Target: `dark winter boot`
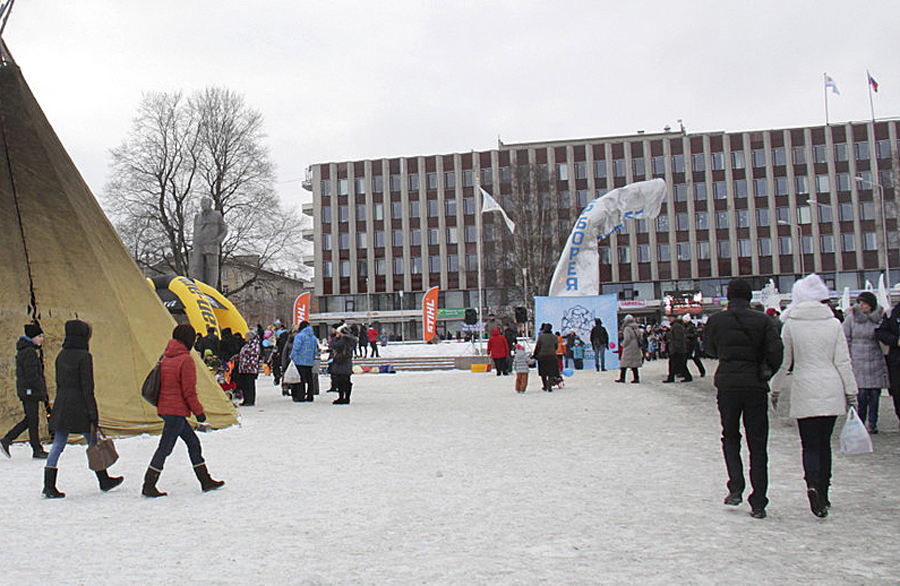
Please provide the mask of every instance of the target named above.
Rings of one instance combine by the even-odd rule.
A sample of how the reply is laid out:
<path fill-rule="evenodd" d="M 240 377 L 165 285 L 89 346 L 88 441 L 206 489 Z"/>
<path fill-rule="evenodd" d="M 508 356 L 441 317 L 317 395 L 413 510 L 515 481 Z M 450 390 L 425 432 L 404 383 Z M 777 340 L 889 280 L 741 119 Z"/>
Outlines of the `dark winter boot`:
<path fill-rule="evenodd" d="M 626 370 L 625 368 L 621 368 L 620 370 L 620 374 L 619 378 L 615 380 L 615 382 L 620 383 L 624 383 L 626 382 L 625 378 L 626 374 Z"/>
<path fill-rule="evenodd" d="M 47 459 L 49 455 L 41 446 L 37 449 L 33 449 L 33 456 L 32 454 L 33 459 Z"/>
<path fill-rule="evenodd" d="M 201 487 L 204 492 L 215 490 L 223 486 L 226 482 L 212 479 L 204 462 L 195 466 L 194 467 L 194 472 L 201 484 Z"/>
<path fill-rule="evenodd" d="M 808 498 L 810 505 L 810 509 L 815 516 L 822 518 L 827 517 L 828 513 L 828 509 L 825 506 L 822 497 L 818 489 L 814 487 L 809 487 L 807 493 Z"/>
<path fill-rule="evenodd" d="M 119 485 L 124 481 L 123 477 L 110 477 L 106 469 L 101 471 L 96 471 L 95 473 L 98 479 L 100 488 L 103 492 L 107 492 Z"/>
<path fill-rule="evenodd" d="M 146 497 L 154 498 L 168 495 L 166 494 L 168 493 L 159 491 L 156 487 L 157 482 L 162 471 L 156 469 L 151 466 L 147 470 L 145 474 L 142 490 L 142 495 Z"/>
<path fill-rule="evenodd" d="M 56 485 L 57 476 L 58 472 L 58 468 L 44 467 L 44 485 L 42 493 L 46 498 L 54 499 L 61 498 L 65 498 L 65 494 L 57 490 Z"/>
<path fill-rule="evenodd" d="M 826 510 L 830 509 L 831 505 L 829 498 L 829 483 L 823 483 L 819 488 L 819 490 L 823 505 Z"/>

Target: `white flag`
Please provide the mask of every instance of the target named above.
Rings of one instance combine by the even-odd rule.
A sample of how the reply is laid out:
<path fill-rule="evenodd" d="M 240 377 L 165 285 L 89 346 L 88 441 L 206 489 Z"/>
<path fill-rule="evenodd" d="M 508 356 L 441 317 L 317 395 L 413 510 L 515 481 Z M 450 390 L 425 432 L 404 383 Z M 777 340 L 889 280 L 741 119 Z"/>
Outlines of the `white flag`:
<path fill-rule="evenodd" d="M 490 211 L 499 211 L 503 217 L 511 233 L 514 233 L 515 228 L 515 224 L 508 216 L 496 200 L 487 192 L 479 186 L 479 188 L 483 197 L 482 213 Z"/>

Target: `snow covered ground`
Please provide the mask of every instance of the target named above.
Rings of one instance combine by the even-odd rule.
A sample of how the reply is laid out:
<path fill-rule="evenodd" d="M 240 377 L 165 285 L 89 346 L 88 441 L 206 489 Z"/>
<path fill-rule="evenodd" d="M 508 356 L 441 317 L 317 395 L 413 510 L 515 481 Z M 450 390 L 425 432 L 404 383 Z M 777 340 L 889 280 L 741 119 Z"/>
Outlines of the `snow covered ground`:
<path fill-rule="evenodd" d="M 117 441 L 121 458 L 112 471 L 126 476 L 123 486 L 102 495 L 86 465 L 83 446 L 68 447 L 61 460 L 59 486 L 69 496 L 57 502 L 40 498 L 41 463 L 32 461 L 27 447 L 15 445 L 12 460 L 0 459 L 0 514 L 4 531 L 3 584 L 220 584 L 224 585 L 415 584 L 897 584 L 900 579 L 900 488 L 900 434 L 886 395 L 882 405 L 882 433 L 873 437 L 876 454 L 848 457 L 836 453 L 832 514 L 824 521 L 811 515 L 806 501 L 795 424 L 782 417 L 773 423 L 770 438 L 770 503 L 767 520 L 750 519 L 747 506 L 723 507 L 725 473 L 720 451 L 718 419 L 710 376 L 690 384 L 662 385 L 665 363 L 657 362 L 643 369 L 644 385 L 613 384 L 616 373 L 579 372 L 554 394 L 542 393 L 533 373 L 527 394 L 516 395 L 512 378 L 457 371 L 356 376 L 352 405 L 332 406 L 333 395 L 321 395 L 315 403 L 295 404 L 282 397 L 267 378 L 260 378 L 257 407 L 242 409 L 242 426 L 201 436 L 211 473 L 228 482 L 221 491 L 201 494 L 181 443 L 170 458 L 159 485 L 170 496 L 154 500 L 139 497 L 141 478 L 158 438 L 145 436 Z"/>

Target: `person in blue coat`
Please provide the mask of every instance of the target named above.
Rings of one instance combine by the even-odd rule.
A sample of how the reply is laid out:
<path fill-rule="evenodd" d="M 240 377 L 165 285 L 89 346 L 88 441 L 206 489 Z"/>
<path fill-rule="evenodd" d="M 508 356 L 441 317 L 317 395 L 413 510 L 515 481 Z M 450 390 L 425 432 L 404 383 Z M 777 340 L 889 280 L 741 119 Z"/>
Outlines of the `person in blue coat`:
<path fill-rule="evenodd" d="M 299 323 L 299 330 L 295 337 L 291 351 L 291 360 L 295 363 L 301 378 L 301 384 L 292 386 L 292 401 L 297 402 L 312 402 L 314 396 L 313 375 L 312 370 L 318 346 L 318 340 L 314 334 L 313 329 L 307 321 Z"/>

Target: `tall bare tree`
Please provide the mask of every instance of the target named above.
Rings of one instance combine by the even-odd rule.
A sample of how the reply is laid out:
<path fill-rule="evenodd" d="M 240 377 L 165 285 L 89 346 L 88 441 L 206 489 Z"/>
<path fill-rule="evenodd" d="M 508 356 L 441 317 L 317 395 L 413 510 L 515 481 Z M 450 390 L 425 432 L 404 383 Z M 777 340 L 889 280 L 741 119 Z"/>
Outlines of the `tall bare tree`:
<path fill-rule="evenodd" d="M 295 267 L 303 217 L 297 209 L 284 209 L 273 190 L 274 170 L 264 143 L 263 118 L 259 112 L 247 106 L 243 96 L 227 89 L 207 88 L 186 99 L 181 94 L 149 93 L 144 95 L 131 130 L 123 144 L 112 151 L 111 178 L 105 191 L 104 202 L 120 234 L 139 264 L 145 267 L 167 265 L 177 274 L 186 274 L 193 226 L 191 220 L 201 197 L 210 197 L 230 228 L 221 250 L 222 261 L 242 255 L 257 258 L 258 272 L 248 275 L 243 284 L 230 290 L 229 294 L 237 293 L 255 282 L 264 269 Z"/>

